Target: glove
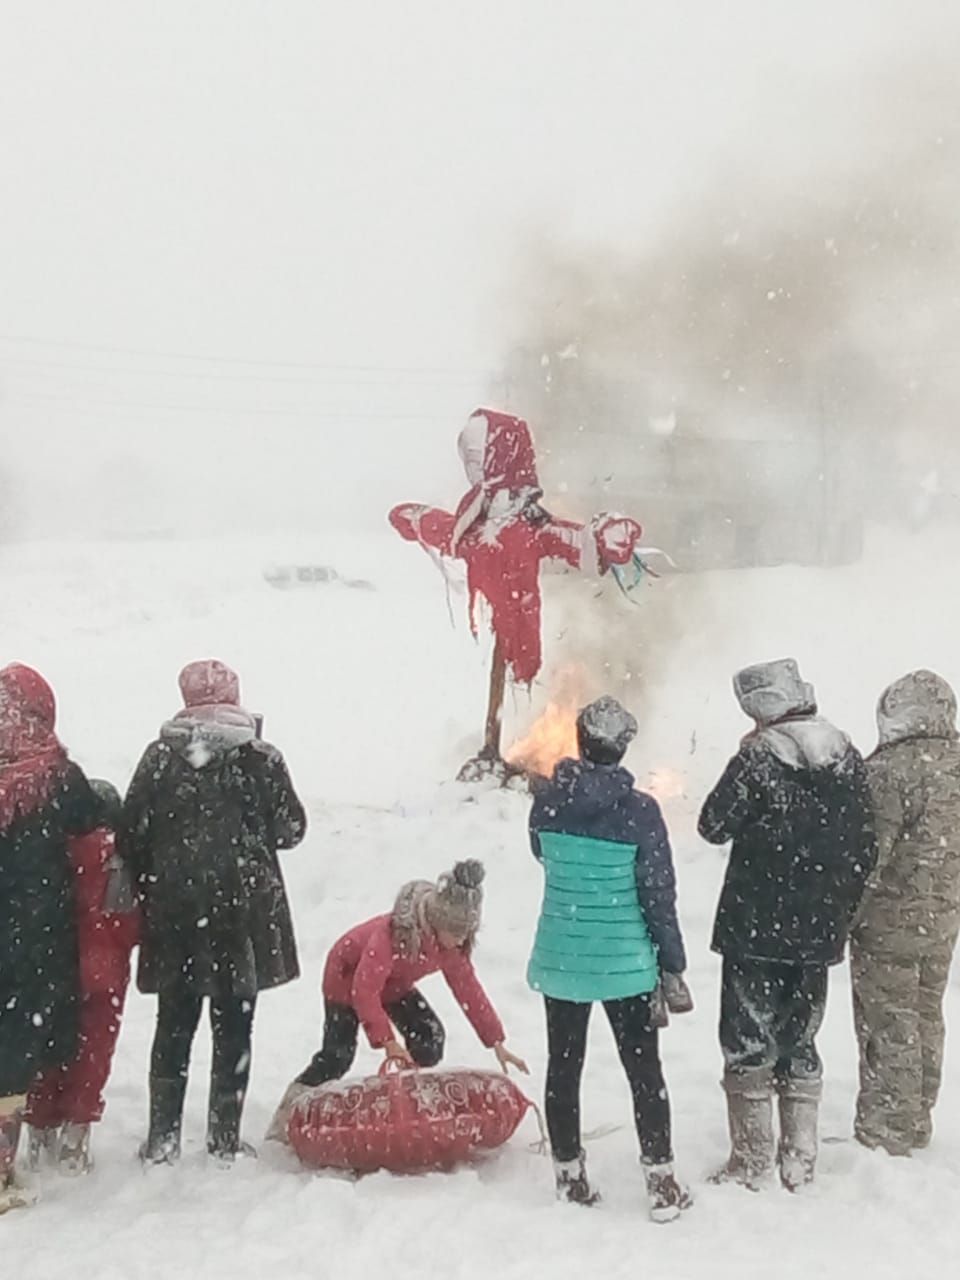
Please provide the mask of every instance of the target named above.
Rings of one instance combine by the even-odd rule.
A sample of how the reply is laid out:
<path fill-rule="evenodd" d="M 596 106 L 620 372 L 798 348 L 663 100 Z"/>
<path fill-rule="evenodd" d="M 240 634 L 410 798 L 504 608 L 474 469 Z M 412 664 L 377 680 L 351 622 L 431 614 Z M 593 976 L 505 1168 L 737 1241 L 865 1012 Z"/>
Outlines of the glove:
<path fill-rule="evenodd" d="M 664 1030 L 669 1024 L 669 1016 L 661 982 L 650 996 L 650 1029 Z"/>
<path fill-rule="evenodd" d="M 694 1003 L 692 995 L 682 975 L 664 972 L 661 978 L 662 991 L 667 1007 L 671 1013 L 680 1014 L 691 1012 L 694 1008 Z"/>

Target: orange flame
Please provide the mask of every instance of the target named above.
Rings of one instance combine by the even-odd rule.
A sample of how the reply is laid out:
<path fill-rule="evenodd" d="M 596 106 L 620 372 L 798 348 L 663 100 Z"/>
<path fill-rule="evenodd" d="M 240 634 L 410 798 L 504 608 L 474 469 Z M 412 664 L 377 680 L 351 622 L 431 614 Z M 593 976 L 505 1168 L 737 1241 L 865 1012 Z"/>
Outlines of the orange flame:
<path fill-rule="evenodd" d="M 585 701 L 585 680 L 580 667 L 568 667 L 559 673 L 555 686 L 546 707 L 527 732 L 508 749 L 506 756 L 507 762 L 527 772 L 549 777 L 557 763 L 564 757 L 576 757 L 578 753 L 576 722 L 578 711 Z"/>
<path fill-rule="evenodd" d="M 553 687 L 546 706 L 523 736 L 519 737 L 505 752 L 506 762 L 527 773 L 549 777 L 560 760 L 566 757 L 576 758 L 579 754 L 576 727 L 576 718 L 579 710 L 593 695 L 584 668 L 578 665 L 568 665 L 556 673 L 552 682 Z M 638 783 L 661 803 L 685 799 L 687 792 L 687 776 L 683 771 L 667 766 L 656 766 Z"/>

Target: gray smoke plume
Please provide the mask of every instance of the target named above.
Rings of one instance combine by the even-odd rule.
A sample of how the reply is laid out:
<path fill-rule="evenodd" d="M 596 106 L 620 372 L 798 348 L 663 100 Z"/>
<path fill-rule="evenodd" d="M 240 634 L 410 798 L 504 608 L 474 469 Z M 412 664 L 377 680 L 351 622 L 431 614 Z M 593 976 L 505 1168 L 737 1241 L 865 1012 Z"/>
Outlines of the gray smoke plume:
<path fill-rule="evenodd" d="M 960 436 L 955 425 L 960 388 L 960 189 L 960 85 L 953 65 L 934 56 L 888 67 L 825 89 L 817 111 L 795 138 L 776 137 L 766 149 L 745 138 L 738 154 L 723 156 L 698 197 L 650 237 L 631 243 L 567 243 L 545 236 L 525 248 L 510 287 L 510 313 L 518 317 L 507 364 L 511 403 L 534 421 L 548 502 L 575 516 L 611 503 L 645 520 L 645 494 L 654 510 L 673 499 L 694 508 L 720 496 L 738 511 L 752 511 L 761 530 L 754 563 L 804 559 L 794 548 L 778 556 L 776 519 L 836 534 L 821 562 L 852 557 L 859 518 L 915 520 L 960 509 Z M 697 605 L 697 583 L 687 580 L 652 590 L 639 611 L 606 600 L 594 611 L 584 607 L 583 587 L 548 588 L 545 688 L 573 661 L 589 671 L 587 695 L 609 688 L 638 710 L 644 685 L 657 679 Z"/>
<path fill-rule="evenodd" d="M 749 143 L 654 240 L 631 244 L 569 245 L 544 240 L 524 257 L 514 299 L 520 318 L 510 362 L 512 391 L 518 403 L 535 402 L 547 484 L 569 485 L 572 454 L 598 475 L 623 470 L 625 442 L 611 452 L 608 423 L 628 428 L 634 449 L 675 430 L 698 441 L 699 477 L 715 477 L 727 453 L 716 441 L 735 435 L 749 439 L 823 437 L 826 453 L 841 475 L 832 500 L 864 505 L 872 514 L 887 515 L 935 470 L 947 490 L 960 478 L 960 450 L 953 424 L 960 383 L 954 350 L 960 334 L 960 90 L 954 67 L 932 59 L 876 72 L 863 90 L 856 80 L 834 91 L 797 150 L 803 163 L 793 172 Z M 753 469 L 748 478 L 752 492 L 764 488 L 764 475 Z M 769 478 L 772 493 L 787 487 L 776 474 Z M 845 92 L 856 99 L 856 113 L 845 108 Z"/>

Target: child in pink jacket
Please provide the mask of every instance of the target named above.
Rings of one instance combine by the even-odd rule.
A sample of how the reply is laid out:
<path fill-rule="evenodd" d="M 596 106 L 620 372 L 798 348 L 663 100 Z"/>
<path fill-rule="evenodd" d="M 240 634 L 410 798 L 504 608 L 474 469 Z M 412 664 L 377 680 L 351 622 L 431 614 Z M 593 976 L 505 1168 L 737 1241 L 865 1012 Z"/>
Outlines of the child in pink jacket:
<path fill-rule="evenodd" d="M 92 1166 L 89 1148 L 91 1124 L 100 1120 L 104 1109 L 103 1091 L 109 1075 L 121 1021 L 130 972 L 130 954 L 138 940 L 139 918 L 131 884 L 115 850 L 115 829 L 120 813 L 120 796 L 109 783 L 91 779 L 91 785 L 102 805 L 103 824 L 89 835 L 70 839 L 69 852 L 73 873 L 80 969 L 79 1047 L 73 1062 L 46 1071 L 36 1080 L 29 1093 L 25 1117 L 30 1127 L 29 1160 L 34 1169 L 46 1158 L 57 1163 L 64 1174 L 86 1173 Z"/>
<path fill-rule="evenodd" d="M 420 979 L 440 971 L 484 1046 L 493 1050 L 504 1070 L 511 1065 L 526 1073 L 526 1065 L 506 1049 L 504 1029 L 474 970 L 471 953 L 480 926 L 484 867 L 473 859 L 458 864 L 437 882 L 412 881 L 401 889 L 392 912 L 356 926 L 335 943 L 326 960 L 322 987 L 325 1003 L 325 1023 L 322 1047 L 287 1090 L 267 1136 L 284 1138 L 289 1113 L 297 1098 L 308 1089 L 346 1075 L 355 1059 L 360 1026 L 373 1048 L 406 1066 L 433 1067 L 441 1061 L 446 1036 L 441 1021 L 416 987 Z"/>

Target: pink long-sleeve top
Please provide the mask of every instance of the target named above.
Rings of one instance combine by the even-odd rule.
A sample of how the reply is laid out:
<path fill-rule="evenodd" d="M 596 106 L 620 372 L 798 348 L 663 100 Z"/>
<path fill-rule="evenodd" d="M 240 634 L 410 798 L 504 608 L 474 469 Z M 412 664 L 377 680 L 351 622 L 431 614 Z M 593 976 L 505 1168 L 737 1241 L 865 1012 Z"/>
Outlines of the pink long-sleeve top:
<path fill-rule="evenodd" d="M 484 1045 L 491 1048 L 505 1039 L 503 1027 L 475 972 L 470 956 L 461 949 L 442 949 L 431 933 L 424 931 L 419 953 L 412 957 L 400 954 L 394 942 L 391 917 L 388 913 L 356 926 L 334 944 L 327 958 L 322 987 L 324 997 L 329 1002 L 353 1007 L 373 1048 L 382 1048 L 395 1035 L 386 1008 L 410 994 L 418 980 L 437 972 L 442 973 L 452 993 Z"/>

